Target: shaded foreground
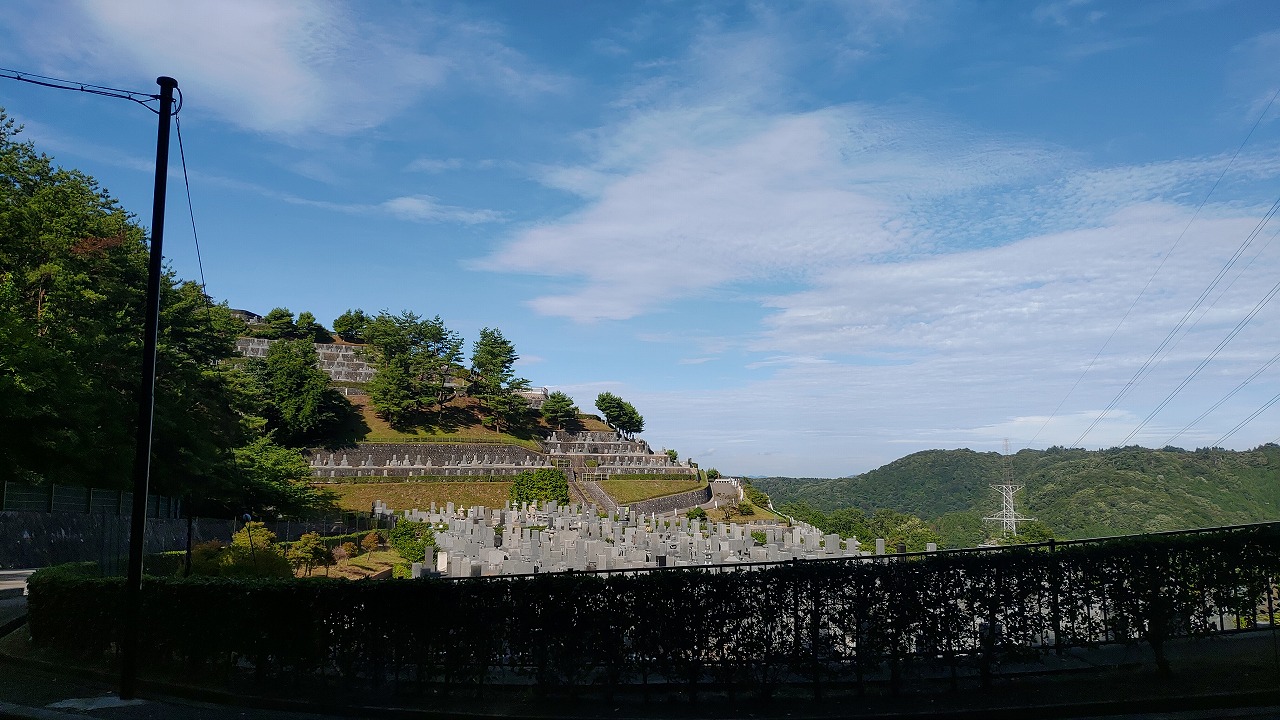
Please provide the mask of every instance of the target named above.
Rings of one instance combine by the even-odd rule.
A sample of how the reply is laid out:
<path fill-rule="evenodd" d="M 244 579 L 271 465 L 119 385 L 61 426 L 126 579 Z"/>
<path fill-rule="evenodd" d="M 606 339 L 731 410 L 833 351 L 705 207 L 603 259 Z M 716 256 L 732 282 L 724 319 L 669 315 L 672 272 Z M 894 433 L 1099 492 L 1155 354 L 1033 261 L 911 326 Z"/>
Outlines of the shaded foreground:
<path fill-rule="evenodd" d="M 1280 525 L 1266 525 L 997 550 L 804 562 L 725 569 L 553 575 L 462 580 L 361 582 L 323 581 L 149 580 L 144 589 L 144 671 L 155 679 L 199 677 L 203 689 L 293 699 L 326 699 L 349 704 L 447 707 L 470 712 L 527 712 L 521 708 L 552 707 L 561 715 L 579 701 L 602 715 L 600 702 L 670 709 L 667 699 L 703 699 L 695 706 L 845 714 L 864 708 L 1040 706 L 1098 700 L 1119 701 L 1141 691 L 1151 703 L 1162 697 L 1274 688 L 1276 675 L 1273 580 L 1280 568 Z M 31 578 L 29 649 L 39 656 L 109 665 L 116 642 L 119 580 L 75 577 L 55 569 Z"/>

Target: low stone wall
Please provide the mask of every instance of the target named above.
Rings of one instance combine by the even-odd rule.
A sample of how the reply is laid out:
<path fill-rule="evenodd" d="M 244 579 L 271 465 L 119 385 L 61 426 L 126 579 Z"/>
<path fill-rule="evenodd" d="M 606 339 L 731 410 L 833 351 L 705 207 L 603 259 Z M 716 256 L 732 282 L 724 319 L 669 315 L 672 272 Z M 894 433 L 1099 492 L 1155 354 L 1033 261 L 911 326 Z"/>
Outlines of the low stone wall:
<path fill-rule="evenodd" d="M 633 513 L 647 514 L 654 513 L 665 513 L 695 507 L 710 501 L 712 496 L 710 484 L 700 489 L 663 497 L 633 503 L 628 506 Z"/>

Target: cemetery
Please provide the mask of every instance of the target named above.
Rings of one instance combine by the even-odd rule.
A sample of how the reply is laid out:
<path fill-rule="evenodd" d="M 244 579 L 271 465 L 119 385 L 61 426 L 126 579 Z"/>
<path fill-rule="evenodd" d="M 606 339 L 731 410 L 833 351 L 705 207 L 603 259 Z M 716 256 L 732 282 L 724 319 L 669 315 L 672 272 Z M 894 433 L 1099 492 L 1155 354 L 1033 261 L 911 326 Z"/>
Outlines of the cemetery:
<path fill-rule="evenodd" d="M 435 547 L 428 547 L 426 559 L 414 567 L 414 578 L 435 574 L 451 578 L 548 573 L 716 566 L 870 556 L 874 551 L 864 550 L 857 539 L 822 533 L 809 525 L 748 527 L 734 523 L 708 523 L 679 514 L 664 515 L 635 513 L 625 506 L 608 515 L 593 505 L 547 503 L 493 509 L 481 506 L 461 508 L 449 503 L 445 507 L 405 511 L 394 521 L 429 523 L 435 530 Z M 884 539 L 876 539 L 874 554 L 885 555 Z M 381 503 L 374 508 L 378 514 L 395 515 Z"/>

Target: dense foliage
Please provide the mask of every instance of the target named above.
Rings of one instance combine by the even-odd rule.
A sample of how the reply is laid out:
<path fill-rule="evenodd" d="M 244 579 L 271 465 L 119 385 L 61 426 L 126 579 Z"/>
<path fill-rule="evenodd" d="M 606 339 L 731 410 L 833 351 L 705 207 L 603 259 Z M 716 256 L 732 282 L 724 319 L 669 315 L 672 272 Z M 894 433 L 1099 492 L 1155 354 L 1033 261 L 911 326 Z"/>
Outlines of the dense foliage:
<path fill-rule="evenodd" d="M 434 532 L 430 524 L 400 519 L 388 533 L 388 543 L 407 562 L 422 562 L 425 557 L 426 548 L 434 545 Z"/>
<path fill-rule="evenodd" d="M 333 321 L 334 332 L 344 341 L 351 343 L 364 343 L 367 329 L 371 319 L 362 309 L 348 309 Z"/>
<path fill-rule="evenodd" d="M 56 167 L 30 144 L 17 141 L 18 128 L 0 110 L 0 348 L 0 471 L 5 477 L 31 482 L 127 489 L 133 463 L 148 253 L 146 235 L 135 219 L 87 175 Z M 267 508 L 252 505 L 268 485 L 285 483 L 267 494 L 298 497 L 293 491 L 308 475 L 257 474 L 265 465 L 245 456 L 267 449 L 261 443 L 265 422 L 259 415 L 252 380 L 225 362 L 233 356 L 235 338 L 243 328 L 225 305 L 212 304 L 199 286 L 166 273 L 162 279 L 151 490 L 166 495 L 187 495 L 196 506 L 261 512 Z M 272 506 L 279 513 L 292 513 L 316 506 L 309 497 L 304 507 Z"/>
<path fill-rule="evenodd" d="M 542 405 L 541 412 L 544 419 L 549 425 L 558 429 L 576 429 L 578 422 L 579 410 L 574 404 L 571 397 L 561 391 L 552 391 Z"/>
<path fill-rule="evenodd" d="M 626 437 L 633 437 L 644 430 L 644 419 L 632 404 L 609 392 L 601 392 L 594 403 L 604 416 L 605 421 L 622 435 Z"/>
<path fill-rule="evenodd" d="M 356 410 L 344 396 L 330 385 L 329 376 L 319 368 L 314 344 L 309 339 L 285 340 L 271 344 L 264 358 L 250 358 L 240 367 L 252 377 L 251 390 L 256 396 L 258 413 L 265 419 L 268 430 L 272 431 L 274 440 L 285 446 L 299 448 L 342 445 L 352 439 L 348 430 L 360 423 Z"/>
<path fill-rule="evenodd" d="M 1063 538 L 1097 537 L 1183 528 L 1208 527 L 1280 518 L 1280 446 L 1268 444 L 1250 451 L 1241 452 L 1212 448 L 1190 451 L 1174 448 L 1155 450 L 1131 446 L 1098 451 L 1058 448 L 1020 451 L 1010 458 L 1013 480 L 1026 488 L 1017 496 L 1019 511 L 1042 522 Z M 918 452 L 861 475 L 836 479 L 764 478 L 751 481 L 773 497 L 775 504 L 800 500 L 823 512 L 855 507 L 869 514 L 880 508 L 914 514 L 935 524 L 952 512 L 980 518 L 998 511 L 998 499 L 988 485 L 1003 478 L 1005 455 L 964 450 Z"/>
<path fill-rule="evenodd" d="M 332 334 L 317 322 L 313 314 L 308 311 L 301 312 L 295 321 L 292 311 L 287 308 L 277 307 L 268 312 L 261 323 L 249 325 L 242 330 L 246 336 L 279 340 L 304 340 L 310 343 L 329 343 L 333 341 Z"/>
<path fill-rule="evenodd" d="M 530 420 L 528 400 L 519 393 L 529 389 L 529 380 L 515 376 L 513 366 L 519 358 L 512 343 L 496 328 L 483 328 L 473 346 L 470 394 L 478 399 L 485 413 L 484 424 L 499 430 L 508 431 L 522 427 Z"/>
<path fill-rule="evenodd" d="M 383 312 L 367 322 L 362 330 L 369 357 L 378 370 L 367 387 L 371 403 L 378 413 L 394 427 L 407 427 L 424 422 L 426 413 L 432 410 L 439 412 L 445 401 L 452 397 L 457 386 L 455 379 L 460 370 L 463 340 L 459 334 L 447 328 L 439 316 L 424 319 L 408 310 L 398 315 Z"/>
<path fill-rule="evenodd" d="M 885 538 L 887 550 L 893 553 L 900 544 L 905 546 L 907 552 L 924 552 L 930 542 L 942 544 L 942 539 L 935 529 L 918 517 L 886 509 L 878 510 L 869 516 L 856 508 L 842 508 L 826 514 L 803 502 L 789 502 L 781 506 L 780 511 L 829 533 L 835 533 L 845 538 L 855 537 L 864 545 L 864 549 L 872 549 L 877 538 Z"/>
<path fill-rule="evenodd" d="M 509 492 L 510 499 L 515 507 L 523 503 L 554 501 L 566 505 L 570 500 L 567 478 L 563 470 L 556 468 L 539 468 L 535 470 L 526 470 L 515 476 Z"/>
<path fill-rule="evenodd" d="M 566 685 L 662 683 L 693 692 L 703 683 L 769 695 L 782 683 L 803 683 L 816 693 L 860 690 L 867 675 L 889 663 L 894 683 L 918 668 L 989 677 L 995 664 L 1012 658 L 1024 662 L 1057 649 L 1109 643 L 1145 643 L 1166 671 L 1165 645 L 1170 638 L 1205 635 L 1220 629 L 1253 627 L 1266 610 L 1270 580 L 1280 574 L 1280 528 L 1273 525 L 1239 530 L 901 558 L 784 563 L 752 572 L 659 571 L 597 575 L 580 573 L 469 580 L 355 582 L 323 580 L 154 579 L 142 591 L 142 663 L 200 669 L 217 679 L 250 670 L 259 681 L 338 683 L 349 692 L 386 687 L 417 694 L 429 683 L 444 691 L 513 674 L 525 676 L 543 691 Z M 118 641 L 121 579 L 91 579 L 70 571 L 39 571 L 30 581 L 29 626 L 34 644 L 80 658 L 101 659 Z"/>

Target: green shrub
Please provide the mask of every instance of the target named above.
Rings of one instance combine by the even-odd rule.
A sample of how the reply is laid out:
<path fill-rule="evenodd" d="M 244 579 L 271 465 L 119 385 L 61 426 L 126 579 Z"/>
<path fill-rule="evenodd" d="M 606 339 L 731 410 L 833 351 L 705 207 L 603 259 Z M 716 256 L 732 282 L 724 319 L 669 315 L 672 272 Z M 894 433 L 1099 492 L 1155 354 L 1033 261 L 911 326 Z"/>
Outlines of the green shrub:
<path fill-rule="evenodd" d="M 556 468 L 540 468 L 536 470 L 522 472 L 514 478 L 510 491 L 510 498 L 513 504 L 517 506 L 526 502 L 536 502 L 556 501 L 561 504 L 567 504 L 570 500 L 567 478 L 563 470 Z"/>
<path fill-rule="evenodd" d="M 704 508 L 696 507 L 686 511 L 686 517 L 691 520 L 695 519 L 700 520 L 706 520 L 708 516 Z"/>
<path fill-rule="evenodd" d="M 186 566 L 186 551 L 171 551 L 161 553 L 149 554 L 144 561 L 144 574 L 155 577 L 165 577 L 181 575 Z"/>
<path fill-rule="evenodd" d="M 293 570 L 283 548 L 275 543 L 275 535 L 259 522 L 250 522 L 246 528 L 242 528 L 233 535 L 232 544 L 228 546 L 218 540 L 207 541 L 194 547 L 192 553 L 192 574 L 210 577 L 292 577 Z"/>
<path fill-rule="evenodd" d="M 426 546 L 434 545 L 434 533 L 429 523 L 413 522 L 401 518 L 389 533 L 388 542 L 399 554 L 403 559 L 409 562 L 422 562 L 425 557 Z"/>

